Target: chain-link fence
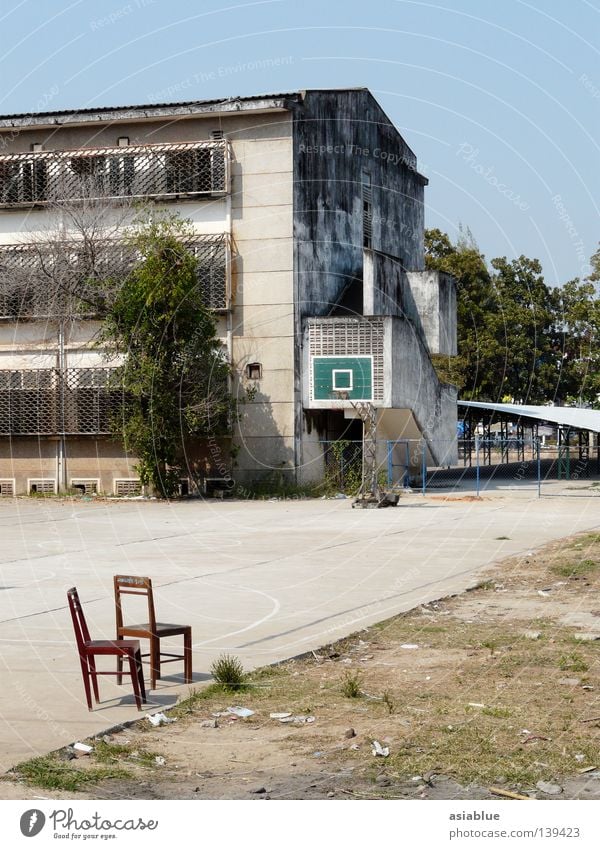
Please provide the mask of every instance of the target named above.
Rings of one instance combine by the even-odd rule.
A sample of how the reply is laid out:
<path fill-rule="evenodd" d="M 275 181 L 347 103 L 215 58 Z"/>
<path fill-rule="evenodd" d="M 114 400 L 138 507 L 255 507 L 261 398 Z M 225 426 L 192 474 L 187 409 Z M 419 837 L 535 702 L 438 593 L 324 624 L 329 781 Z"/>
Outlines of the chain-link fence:
<path fill-rule="evenodd" d="M 484 439 L 476 437 L 444 445 L 428 446 L 424 440 L 414 439 L 379 440 L 377 444 L 377 478 L 380 486 L 391 490 L 408 489 L 425 493 L 438 490 L 473 492 L 477 495 L 486 490 L 522 487 L 537 495 L 600 494 L 600 465 L 597 446 L 594 451 L 586 441 L 579 440 L 576 444 L 544 444 L 541 440 L 509 438 L 505 439 Z M 362 480 L 363 457 L 361 441 L 333 440 L 323 442 L 325 489 L 354 496 L 358 491 Z M 443 458 L 457 458 L 456 462 L 444 464 Z"/>

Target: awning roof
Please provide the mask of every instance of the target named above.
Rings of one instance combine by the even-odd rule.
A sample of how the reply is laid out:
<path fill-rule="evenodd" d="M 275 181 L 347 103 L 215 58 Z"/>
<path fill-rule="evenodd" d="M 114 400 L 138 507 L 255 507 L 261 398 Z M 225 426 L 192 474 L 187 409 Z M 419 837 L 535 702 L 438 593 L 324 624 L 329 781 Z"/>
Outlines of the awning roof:
<path fill-rule="evenodd" d="M 600 433 L 600 410 L 595 410 L 582 408 L 534 405 L 505 404 L 465 401 L 458 401 L 459 405 L 463 407 L 493 411 L 519 418 L 525 418 L 540 422 L 548 422 L 577 429 Z"/>

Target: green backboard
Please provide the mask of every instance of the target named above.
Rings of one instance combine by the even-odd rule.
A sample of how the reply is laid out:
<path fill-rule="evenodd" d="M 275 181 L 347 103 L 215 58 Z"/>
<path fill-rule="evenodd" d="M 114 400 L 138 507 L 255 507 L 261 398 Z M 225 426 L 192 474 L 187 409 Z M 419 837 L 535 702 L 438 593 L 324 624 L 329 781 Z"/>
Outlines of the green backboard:
<path fill-rule="evenodd" d="M 349 400 L 356 400 L 371 401 L 373 396 L 372 357 L 368 356 L 317 356 L 312 359 L 313 400 L 334 400 L 340 398 L 339 391 L 346 393 Z"/>

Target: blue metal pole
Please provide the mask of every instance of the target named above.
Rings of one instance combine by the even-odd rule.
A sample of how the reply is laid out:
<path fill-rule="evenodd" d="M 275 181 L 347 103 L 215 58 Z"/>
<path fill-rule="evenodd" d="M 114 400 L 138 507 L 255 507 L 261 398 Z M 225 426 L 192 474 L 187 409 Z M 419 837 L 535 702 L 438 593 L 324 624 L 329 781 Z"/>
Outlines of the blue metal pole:
<path fill-rule="evenodd" d="M 475 437 L 476 463 L 476 494 L 479 498 L 480 490 L 480 473 L 479 450 L 479 444 L 480 440 L 478 434 Z"/>

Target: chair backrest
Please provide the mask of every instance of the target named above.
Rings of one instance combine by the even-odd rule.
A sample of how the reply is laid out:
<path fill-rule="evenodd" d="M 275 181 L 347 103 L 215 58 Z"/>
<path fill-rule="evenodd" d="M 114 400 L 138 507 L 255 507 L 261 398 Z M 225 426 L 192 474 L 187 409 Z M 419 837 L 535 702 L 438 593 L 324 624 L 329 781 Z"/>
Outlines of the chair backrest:
<path fill-rule="evenodd" d="M 79 598 L 77 589 L 74 587 L 67 591 L 67 596 L 78 648 L 79 653 L 82 654 L 86 643 L 90 642 L 90 635 Z"/>
<path fill-rule="evenodd" d="M 145 596 L 147 599 L 148 611 L 148 621 L 152 632 L 156 631 L 156 621 L 153 597 L 152 582 L 149 577 L 118 575 L 114 575 L 115 608 L 117 629 L 124 625 L 123 616 L 123 607 L 122 596 L 127 595 L 138 596 L 136 597 Z"/>

